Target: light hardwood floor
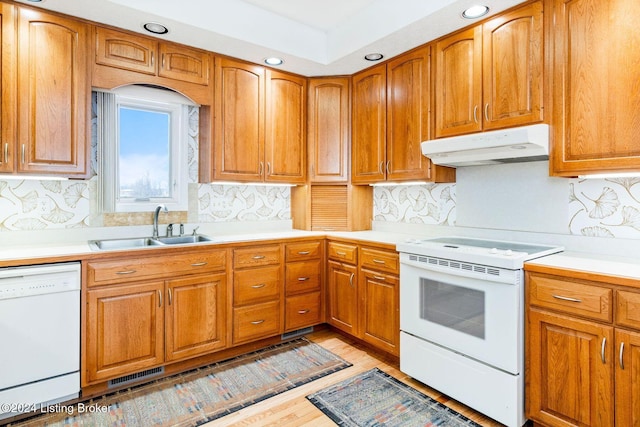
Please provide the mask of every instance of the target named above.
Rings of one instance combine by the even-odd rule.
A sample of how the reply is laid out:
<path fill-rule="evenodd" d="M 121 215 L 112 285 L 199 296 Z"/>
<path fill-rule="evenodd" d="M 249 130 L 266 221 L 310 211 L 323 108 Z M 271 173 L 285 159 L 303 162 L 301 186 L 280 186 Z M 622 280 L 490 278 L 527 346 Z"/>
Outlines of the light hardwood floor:
<path fill-rule="evenodd" d="M 449 398 L 400 372 L 397 362 L 329 329 L 326 329 L 307 335 L 308 339 L 319 344 L 353 364 L 352 366 L 312 382 L 288 391 L 229 415 L 205 424 L 206 427 L 255 426 L 283 426 L 292 427 L 297 426 L 330 427 L 335 425 L 331 420 L 305 398 L 305 396 L 341 381 L 359 373 L 376 367 L 448 406 L 475 421 L 483 426 L 498 427 L 502 425 Z"/>

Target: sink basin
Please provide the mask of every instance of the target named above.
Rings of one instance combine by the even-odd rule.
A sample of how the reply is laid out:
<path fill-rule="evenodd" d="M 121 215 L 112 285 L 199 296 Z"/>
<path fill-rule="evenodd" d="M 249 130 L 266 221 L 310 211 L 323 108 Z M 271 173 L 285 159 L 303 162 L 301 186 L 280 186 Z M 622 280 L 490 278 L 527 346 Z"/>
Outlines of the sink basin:
<path fill-rule="evenodd" d="M 129 238 L 113 239 L 95 240 L 89 241 L 89 245 L 92 250 L 106 250 L 131 249 L 143 247 L 188 244 L 192 244 L 212 241 L 213 239 L 204 235 L 188 235 L 186 236 L 164 237 L 160 237 L 156 239 L 152 238 Z"/>
<path fill-rule="evenodd" d="M 164 237 L 160 237 L 156 240 L 162 244 L 170 245 L 179 244 L 190 244 L 202 242 L 208 242 L 213 240 L 209 237 L 204 235 L 184 235 L 186 236 Z"/>
<path fill-rule="evenodd" d="M 89 242 L 90 249 L 99 250 L 128 249 L 133 248 L 162 245 L 163 244 L 154 239 L 150 238 L 123 238 L 121 239 L 116 239 L 94 240 Z"/>

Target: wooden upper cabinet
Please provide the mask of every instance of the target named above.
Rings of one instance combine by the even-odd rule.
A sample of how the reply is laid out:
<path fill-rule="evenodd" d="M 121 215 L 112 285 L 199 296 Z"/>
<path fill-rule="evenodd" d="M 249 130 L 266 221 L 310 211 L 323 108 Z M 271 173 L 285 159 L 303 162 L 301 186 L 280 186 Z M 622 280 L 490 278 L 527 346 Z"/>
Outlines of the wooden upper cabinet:
<path fill-rule="evenodd" d="M 265 71 L 263 67 L 216 56 L 215 63 L 215 93 L 214 160 L 214 179 L 252 181 L 262 181 L 264 168 L 265 112 Z"/>
<path fill-rule="evenodd" d="M 353 96 L 352 117 L 352 144 L 351 155 L 352 159 L 351 178 L 353 183 L 362 184 L 383 181 L 385 180 L 386 150 L 386 64 L 381 64 L 354 75 L 352 85 Z"/>
<path fill-rule="evenodd" d="M 349 77 L 337 77 L 335 78 L 313 78 L 309 79 L 308 100 L 308 138 L 307 143 L 310 180 L 312 183 L 327 182 L 349 182 L 349 147 L 350 113 L 349 105 L 350 95 Z"/>
<path fill-rule="evenodd" d="M 436 137 L 442 137 L 479 131 L 483 128 L 481 124 L 482 84 L 482 46 L 481 27 L 477 26 L 443 39 L 436 43 L 434 55 Z"/>
<path fill-rule="evenodd" d="M 429 178 L 429 159 L 422 155 L 420 143 L 430 138 L 430 46 L 428 46 L 396 58 L 387 63 L 387 106 L 386 110 L 387 120 L 386 157 L 385 171 L 387 180 L 398 180 L 425 179 Z"/>
<path fill-rule="evenodd" d="M 109 66 L 152 75 L 156 73 L 157 45 L 157 41 L 144 37 L 139 37 L 118 31 L 100 27 L 96 27 L 95 31 L 96 35 L 96 63 Z"/>
<path fill-rule="evenodd" d="M 542 121 L 543 89 L 543 27 L 542 2 L 534 2 L 498 16 L 482 24 L 454 34 L 437 42 L 434 53 L 436 138 L 528 124 Z"/>
<path fill-rule="evenodd" d="M 88 76 L 89 64 L 88 59 L 90 28 L 85 23 L 30 9 L 18 8 L 18 91 L 20 95 L 17 100 L 18 122 L 18 172 L 56 174 L 74 177 L 86 177 L 88 158 L 87 153 L 90 139 L 89 128 L 89 116 L 91 89 Z"/>
<path fill-rule="evenodd" d="M 604 2 L 593 0 L 550 0 L 545 3 L 547 22 L 554 27 L 546 45 L 553 62 L 553 103 L 551 162 L 550 169 L 551 175 L 572 176 L 594 172 L 619 172 L 640 170 L 640 144 L 637 139 L 640 132 L 640 88 L 639 81 L 640 59 L 640 29 L 633 14 L 638 2 L 633 0 L 611 0 Z"/>
<path fill-rule="evenodd" d="M 1 95 L 0 108 L 0 172 L 13 172 L 15 167 L 16 139 L 15 135 L 16 129 L 15 112 L 16 104 L 15 69 L 15 10 L 14 6 L 6 3 L 0 3 L 0 26 L 0 42 L 1 50 L 0 63 L 2 74 L 2 78 L 0 81 L 0 91 Z"/>
<path fill-rule="evenodd" d="M 96 55 L 95 60 L 97 64 L 104 65 L 130 71 L 204 85 L 209 85 L 211 60 L 208 52 L 156 40 L 155 39 L 101 27 L 96 27 L 95 31 L 96 43 Z"/>
<path fill-rule="evenodd" d="M 266 98 L 267 102 L 266 115 L 265 162 L 266 168 L 264 177 L 265 181 L 273 182 L 304 183 L 306 179 L 306 109 L 307 83 L 306 78 L 273 70 L 266 70 Z"/>
<path fill-rule="evenodd" d="M 543 7 L 540 1 L 501 15 L 483 24 L 483 126 L 484 130 L 528 124 L 542 121 L 543 117 L 542 107 L 543 102 Z"/>

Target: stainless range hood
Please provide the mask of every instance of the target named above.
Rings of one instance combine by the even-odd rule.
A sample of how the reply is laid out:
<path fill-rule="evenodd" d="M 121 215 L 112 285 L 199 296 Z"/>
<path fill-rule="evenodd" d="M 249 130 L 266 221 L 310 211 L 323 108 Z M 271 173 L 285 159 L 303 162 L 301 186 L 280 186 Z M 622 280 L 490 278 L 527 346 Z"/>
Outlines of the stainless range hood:
<path fill-rule="evenodd" d="M 545 123 L 527 126 L 438 139 L 421 142 L 422 154 L 430 158 L 434 164 L 454 167 L 547 160 L 549 155 L 549 127 Z"/>

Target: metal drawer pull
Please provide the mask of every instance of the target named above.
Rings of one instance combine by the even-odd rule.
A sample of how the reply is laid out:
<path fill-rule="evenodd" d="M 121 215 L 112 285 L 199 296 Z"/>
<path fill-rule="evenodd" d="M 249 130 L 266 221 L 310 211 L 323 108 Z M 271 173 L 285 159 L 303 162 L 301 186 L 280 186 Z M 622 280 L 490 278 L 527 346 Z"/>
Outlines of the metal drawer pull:
<path fill-rule="evenodd" d="M 485 106 L 484 111 L 484 116 L 486 121 L 490 121 L 489 120 L 488 112 L 489 104 L 488 102 Z"/>
<path fill-rule="evenodd" d="M 309 255 L 310 253 L 310 251 L 299 251 L 298 254 L 301 255 Z"/>
<path fill-rule="evenodd" d="M 553 295 L 554 298 L 559 299 L 565 301 L 580 303 L 582 302 L 582 300 L 574 298 L 557 295 Z"/>
<path fill-rule="evenodd" d="M 302 282 L 310 280 L 310 277 L 300 277 L 299 276 L 298 281 Z"/>
<path fill-rule="evenodd" d="M 266 257 L 263 255 L 256 255 L 251 258 L 255 260 L 263 259 Z"/>
<path fill-rule="evenodd" d="M 159 299 L 159 306 L 157 307 L 162 307 L 162 292 L 159 290 L 157 290 L 158 295 Z"/>
<path fill-rule="evenodd" d="M 346 252 L 336 251 L 336 254 L 340 256 L 345 256 L 347 255 Z"/>
<path fill-rule="evenodd" d="M 170 288 L 168 290 L 168 297 L 169 299 L 168 298 L 169 305 L 172 305 L 172 292 Z"/>
<path fill-rule="evenodd" d="M 352 288 L 354 287 L 353 282 L 353 278 L 354 280 L 355 273 L 351 273 L 349 280 L 349 284 Z"/>
<path fill-rule="evenodd" d="M 377 264 L 385 264 L 385 261 L 383 260 L 373 259 L 372 261 Z"/>
<path fill-rule="evenodd" d="M 25 144 L 22 144 L 21 149 L 21 164 L 24 164 L 25 162 L 25 148 L 26 150 Z"/>
<path fill-rule="evenodd" d="M 475 123 L 478 123 L 478 119 L 477 115 L 478 105 L 475 105 L 474 107 L 473 114 L 473 118 Z"/>
<path fill-rule="evenodd" d="M 197 263 L 193 263 L 190 265 L 196 267 L 200 266 L 203 266 L 208 264 L 208 262 L 195 262 Z"/>
<path fill-rule="evenodd" d="M 115 273 L 119 275 L 124 275 L 133 274 L 137 272 L 137 270 L 127 270 L 125 271 L 119 271 Z"/>
<path fill-rule="evenodd" d="M 623 351 L 624 353 L 624 342 L 621 342 L 620 346 L 619 355 L 619 364 L 621 369 L 624 370 Z"/>
<path fill-rule="evenodd" d="M 263 318 L 262 320 L 252 321 L 251 320 L 251 324 L 256 325 L 258 325 L 264 323 L 265 320 Z"/>
<path fill-rule="evenodd" d="M 602 341 L 601 352 L 601 360 L 604 365 L 606 363 L 605 354 L 606 341 L 606 337 L 604 337 Z"/>
<path fill-rule="evenodd" d="M 309 309 L 303 309 L 305 310 L 300 310 L 299 309 L 298 314 L 306 314 L 310 312 L 310 310 Z"/>
<path fill-rule="evenodd" d="M 8 143 L 5 143 L 4 148 L 4 162 L 8 163 Z"/>
<path fill-rule="evenodd" d="M 262 283 L 260 284 L 252 285 L 251 288 L 257 289 L 262 288 L 266 286 L 266 284 Z"/>
<path fill-rule="evenodd" d="M 378 280 L 383 281 L 387 280 L 386 279 L 385 277 L 380 276 L 376 276 L 374 275 L 373 277 Z"/>

